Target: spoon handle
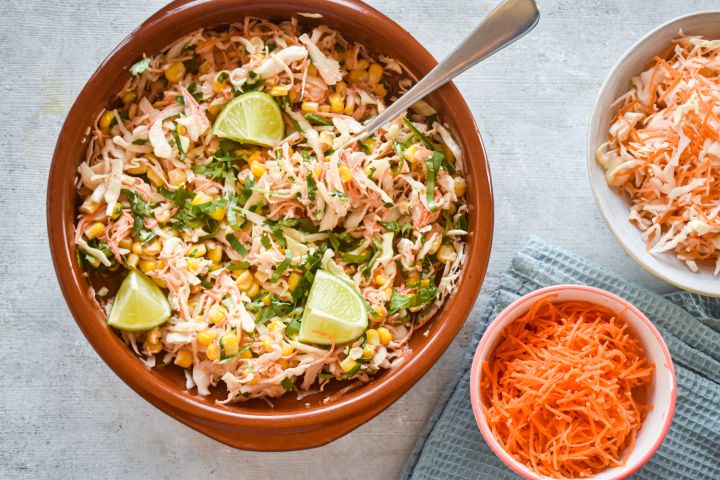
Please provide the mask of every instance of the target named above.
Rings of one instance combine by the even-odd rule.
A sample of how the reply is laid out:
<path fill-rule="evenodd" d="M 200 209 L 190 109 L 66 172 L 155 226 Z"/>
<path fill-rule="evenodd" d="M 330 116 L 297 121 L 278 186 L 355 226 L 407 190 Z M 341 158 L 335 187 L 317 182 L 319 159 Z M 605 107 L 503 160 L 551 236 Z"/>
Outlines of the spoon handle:
<path fill-rule="evenodd" d="M 396 117 L 415 103 L 469 68 L 519 39 L 535 27 L 539 19 L 539 13 L 535 0 L 505 0 L 497 7 L 440 63 L 406 93 L 363 127 L 362 137 L 369 135 Z"/>

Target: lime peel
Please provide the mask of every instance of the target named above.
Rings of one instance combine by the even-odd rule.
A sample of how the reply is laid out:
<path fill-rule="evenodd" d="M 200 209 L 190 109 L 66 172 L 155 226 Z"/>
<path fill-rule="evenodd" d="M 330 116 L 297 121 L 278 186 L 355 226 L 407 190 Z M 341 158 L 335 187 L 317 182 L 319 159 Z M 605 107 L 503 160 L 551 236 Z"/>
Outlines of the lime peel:
<path fill-rule="evenodd" d="M 160 325 L 169 319 L 171 312 L 167 298 L 160 288 L 147 276 L 136 270 L 132 270 L 123 281 L 115 297 L 108 319 L 108 323 L 111 327 L 126 331 L 143 331 L 151 329 Z"/>

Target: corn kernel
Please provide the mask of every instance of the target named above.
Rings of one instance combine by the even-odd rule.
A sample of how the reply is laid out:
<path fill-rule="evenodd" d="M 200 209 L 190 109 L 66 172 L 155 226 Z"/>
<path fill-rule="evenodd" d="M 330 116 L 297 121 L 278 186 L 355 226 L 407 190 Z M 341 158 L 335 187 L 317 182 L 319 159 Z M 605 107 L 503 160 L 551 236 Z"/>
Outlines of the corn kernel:
<path fill-rule="evenodd" d="M 325 113 L 329 113 L 331 110 L 330 106 L 326 104 L 324 104 L 319 106 L 319 112 Z"/>
<path fill-rule="evenodd" d="M 246 384 L 253 385 L 257 384 L 259 381 L 259 375 L 255 373 L 251 372 L 250 371 L 246 377 Z"/>
<path fill-rule="evenodd" d="M 218 346 L 219 345 L 212 343 L 214 344 L 211 344 L 207 347 L 206 354 L 209 360 L 214 361 L 215 361 L 219 360 L 220 356 L 220 350 Z"/>
<path fill-rule="evenodd" d="M 316 177 L 320 178 L 322 174 L 323 171 L 322 167 L 323 166 L 318 163 L 314 166 L 313 170 Z"/>
<path fill-rule="evenodd" d="M 381 79 L 384 72 L 384 68 L 380 65 L 376 63 L 374 63 L 369 66 L 368 71 L 368 79 L 369 83 L 373 84 L 377 84 Z"/>
<path fill-rule="evenodd" d="M 124 94 L 121 98 L 124 105 L 128 105 L 132 103 L 137 97 L 136 93 L 131 91 Z"/>
<path fill-rule="evenodd" d="M 208 212 L 208 215 L 212 218 L 218 221 L 219 221 L 223 220 L 226 214 L 227 209 L 224 207 L 218 207 Z"/>
<path fill-rule="evenodd" d="M 240 353 L 239 358 L 245 359 L 249 359 L 252 358 L 252 353 L 250 349 L 247 349 Z"/>
<path fill-rule="evenodd" d="M 288 87 L 284 86 L 273 86 L 270 92 L 271 97 L 272 96 L 283 96 L 287 95 L 289 90 Z"/>
<path fill-rule="evenodd" d="M 122 212 L 123 208 L 121 203 L 117 202 L 116 202 L 113 208 L 112 212 L 110 216 L 111 219 L 117 219 L 120 215 Z"/>
<path fill-rule="evenodd" d="M 212 344 L 216 337 L 216 332 L 209 330 L 198 332 L 197 336 L 197 340 L 200 344 L 204 346 L 208 346 Z"/>
<path fill-rule="evenodd" d="M 159 238 L 155 238 L 143 246 L 143 254 L 153 256 L 159 254 L 162 249 L 162 244 Z"/>
<path fill-rule="evenodd" d="M 213 118 L 217 116 L 220 112 L 224 106 L 223 104 L 215 104 L 217 105 L 213 105 L 208 108 L 208 112 Z"/>
<path fill-rule="evenodd" d="M 260 291 L 260 287 L 257 283 L 253 283 L 253 284 L 250 289 L 246 292 L 248 296 L 252 299 L 253 299 L 258 295 Z"/>
<path fill-rule="evenodd" d="M 147 172 L 147 165 L 143 164 L 138 165 L 140 166 L 125 169 L 125 170 L 128 174 L 135 175 L 141 175 Z"/>
<path fill-rule="evenodd" d="M 177 351 L 177 353 L 173 364 L 180 366 L 182 368 L 189 368 L 193 363 L 193 356 L 191 351 L 184 349 Z"/>
<path fill-rule="evenodd" d="M 129 107 L 128 106 L 128 111 L 127 115 L 130 120 L 134 120 L 136 116 L 138 108 L 138 104 L 136 103 L 131 103 Z"/>
<path fill-rule="evenodd" d="M 220 338 L 220 342 L 221 342 L 224 350 L 225 356 L 230 356 L 234 355 L 238 352 L 239 348 L 239 339 L 237 335 L 233 332 L 229 332 L 224 335 Z"/>
<path fill-rule="evenodd" d="M 352 115 L 353 114 L 355 110 L 355 106 L 354 101 L 353 102 L 351 97 L 346 103 L 344 111 L 344 114 L 348 115 Z"/>
<path fill-rule="evenodd" d="M 312 64 L 310 64 L 307 69 L 308 75 L 311 76 L 318 76 L 318 71 L 316 67 Z"/>
<path fill-rule="evenodd" d="M 301 107 L 302 111 L 306 113 L 314 113 L 318 111 L 319 106 L 317 102 L 302 102 Z"/>
<path fill-rule="evenodd" d="M 362 358 L 368 360 L 366 359 L 370 359 L 374 357 L 375 351 L 374 346 L 369 343 L 366 343 L 365 347 L 363 347 Z"/>
<path fill-rule="evenodd" d="M 277 320 L 273 320 L 268 326 L 268 331 L 272 333 L 275 332 L 279 332 L 283 331 L 285 327 L 284 323 Z M 268 296 L 266 298 L 270 296 L 268 294 Z"/>
<path fill-rule="evenodd" d="M 138 255 L 142 255 L 143 253 L 143 246 L 141 242 L 137 241 L 135 241 L 132 245 L 131 249 L 134 254 Z"/>
<path fill-rule="evenodd" d="M 279 358 L 281 359 L 276 360 L 276 364 L 283 370 L 287 369 L 289 365 L 288 360 L 283 358 Z"/>
<path fill-rule="evenodd" d="M 461 177 L 455 177 L 454 180 L 454 190 L 457 197 L 460 197 L 465 194 L 467 186 L 465 179 Z"/>
<path fill-rule="evenodd" d="M 414 145 L 409 146 L 403 153 L 404 158 L 409 162 L 412 164 L 416 163 L 417 161 L 416 157 L 416 153 L 418 149 L 417 145 L 413 144 Z"/>
<path fill-rule="evenodd" d="M 387 287 L 384 292 L 385 294 L 386 300 L 389 301 L 392 297 L 393 291 L 392 287 Z"/>
<path fill-rule="evenodd" d="M 186 175 L 183 169 L 176 168 L 168 172 L 168 177 L 169 183 L 175 186 L 180 186 L 186 182 Z"/>
<path fill-rule="evenodd" d="M 103 232 L 105 228 L 104 224 L 100 222 L 96 222 L 86 229 L 84 233 L 87 239 L 91 240 L 95 238 Z"/>
<path fill-rule="evenodd" d="M 186 255 L 190 257 L 197 258 L 204 256 L 207 251 L 207 247 L 203 244 L 196 244 L 198 245 L 191 246 L 188 250 L 186 254 Z"/>
<path fill-rule="evenodd" d="M 324 152 L 332 148 L 334 141 L 334 135 L 330 132 L 326 131 L 322 131 L 319 135 L 320 147 Z"/>
<path fill-rule="evenodd" d="M 180 135 L 187 135 L 187 127 L 181 124 L 178 124 L 176 128 L 177 133 Z"/>
<path fill-rule="evenodd" d="M 340 178 L 343 183 L 347 183 L 351 181 L 353 178 L 352 170 L 347 166 L 345 165 L 341 165 L 338 170 Z"/>
<path fill-rule="evenodd" d="M 151 260 L 144 259 L 139 261 L 138 266 L 143 273 L 147 273 L 155 269 L 155 261 Z"/>
<path fill-rule="evenodd" d="M 223 253 L 222 247 L 219 245 L 215 245 L 208 249 L 206 246 L 207 254 L 207 258 L 213 262 L 213 264 L 218 264 L 221 262 Z"/>
<path fill-rule="evenodd" d="M 205 61 L 200 65 L 198 70 L 201 75 L 207 74 L 211 69 L 212 65 L 209 61 Z"/>
<path fill-rule="evenodd" d="M 260 338 L 261 344 L 264 351 L 269 352 L 273 350 L 274 348 L 274 344 L 271 338 L 272 337 L 270 337 L 266 335 L 261 335 Z"/>
<path fill-rule="evenodd" d="M 191 203 L 194 206 L 203 205 L 201 204 L 209 203 L 213 201 L 213 198 L 206 194 L 202 192 L 199 192 L 195 194 Z"/>
<path fill-rule="evenodd" d="M 355 360 L 349 357 L 347 357 L 342 361 L 340 362 L 340 366 L 342 370 L 346 373 L 352 370 L 356 367 L 357 363 Z"/>
<path fill-rule="evenodd" d="M 427 288 L 430 286 L 431 280 L 432 279 L 426 278 L 421 280 L 420 285 L 423 288 Z"/>
<path fill-rule="evenodd" d="M 378 83 L 373 89 L 373 93 L 377 96 L 383 98 L 388 94 L 387 90 L 384 84 Z"/>
<path fill-rule="evenodd" d="M 335 88 L 336 93 L 340 94 L 344 93 L 347 89 L 347 85 L 344 81 L 340 81 L 336 83 Z"/>
<path fill-rule="evenodd" d="M 135 268 L 137 265 L 139 261 L 139 257 L 136 253 L 132 253 L 127 257 L 126 261 L 127 267 L 131 268 Z"/>
<path fill-rule="evenodd" d="M 144 343 L 144 349 L 151 352 L 152 353 L 157 353 L 161 351 L 162 349 L 162 345 L 159 341 L 153 342 L 146 340 Z"/>
<path fill-rule="evenodd" d="M 293 89 L 289 91 L 288 96 L 291 103 L 296 103 L 299 97 L 299 93 L 294 89 Z"/>
<path fill-rule="evenodd" d="M 392 336 L 388 329 L 384 327 L 379 327 L 377 330 L 380 342 L 383 346 L 389 344 L 392 339 Z"/>
<path fill-rule="evenodd" d="M 366 81 L 368 77 L 368 74 L 366 70 L 358 69 L 353 69 L 348 76 L 348 80 L 352 83 L 357 83 Z"/>
<path fill-rule="evenodd" d="M 99 207 L 99 202 L 93 201 L 91 197 L 88 197 L 83 203 L 80 208 L 80 211 L 84 213 L 91 214 L 95 212 Z"/>
<path fill-rule="evenodd" d="M 187 270 L 191 271 L 195 271 L 199 270 L 201 263 L 200 265 L 200 260 L 195 258 L 189 257 L 191 258 L 187 258 L 186 263 Z"/>
<path fill-rule="evenodd" d="M 360 70 L 364 70 L 368 69 L 369 65 L 369 61 L 366 59 L 362 59 L 358 60 L 354 68 Z"/>
<path fill-rule="evenodd" d="M 439 249 L 436 256 L 437 260 L 445 264 L 450 263 L 456 259 L 456 253 L 454 249 L 451 245 L 442 245 Z"/>
<path fill-rule="evenodd" d="M 101 117 L 99 123 L 100 128 L 106 133 L 115 120 L 115 117 L 113 111 L 106 111 Z"/>
<path fill-rule="evenodd" d="M 226 318 L 228 312 L 226 308 L 220 305 L 215 305 L 209 310 L 208 318 L 211 323 L 218 323 L 222 321 Z"/>
<path fill-rule="evenodd" d="M 290 355 L 294 352 L 294 348 L 289 344 L 287 343 L 283 343 L 281 351 L 281 356 L 286 357 Z"/>
<path fill-rule="evenodd" d="M 374 277 L 374 281 L 377 286 L 382 286 L 386 284 L 390 279 L 390 277 L 386 274 L 383 272 L 379 271 L 375 273 Z"/>
<path fill-rule="evenodd" d="M 341 113 L 344 108 L 344 101 L 339 93 L 334 93 L 328 96 L 333 113 Z"/>
<path fill-rule="evenodd" d="M 119 241 L 119 247 L 125 249 L 129 250 L 132 248 L 133 242 L 131 237 L 125 237 L 125 238 Z"/>
<path fill-rule="evenodd" d="M 272 299 L 270 295 L 268 294 L 261 298 L 261 300 L 264 305 L 269 306 L 271 303 Z"/>
<path fill-rule="evenodd" d="M 247 292 L 254 285 L 254 281 L 251 273 L 246 270 L 242 270 L 237 277 L 236 284 L 241 291 Z"/>
<path fill-rule="evenodd" d="M 259 162 L 252 162 L 249 164 L 252 173 L 256 180 L 263 176 L 266 171 L 266 169 L 265 165 Z"/>
<path fill-rule="evenodd" d="M 375 329 L 369 329 L 365 332 L 367 343 L 373 345 L 378 345 L 380 344 L 379 335 L 378 331 Z"/>
<path fill-rule="evenodd" d="M 172 64 L 165 70 L 164 75 L 168 81 L 172 83 L 176 83 L 180 81 L 185 75 L 185 65 L 181 62 L 177 62 Z"/>
<path fill-rule="evenodd" d="M 299 283 L 302 278 L 302 274 L 301 274 L 297 272 L 292 272 L 289 277 L 288 280 L 288 289 L 292 292 L 296 289 Z"/>
<path fill-rule="evenodd" d="M 146 174 L 148 178 L 149 179 L 150 179 L 152 183 L 159 187 L 164 185 L 164 181 L 162 177 L 155 172 L 155 171 L 151 169 L 147 169 Z"/>

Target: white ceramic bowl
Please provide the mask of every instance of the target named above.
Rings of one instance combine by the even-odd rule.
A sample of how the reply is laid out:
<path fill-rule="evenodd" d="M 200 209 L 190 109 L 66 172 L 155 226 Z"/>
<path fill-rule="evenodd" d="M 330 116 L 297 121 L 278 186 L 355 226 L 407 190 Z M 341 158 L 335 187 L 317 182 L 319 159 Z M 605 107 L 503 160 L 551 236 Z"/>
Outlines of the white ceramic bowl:
<path fill-rule="evenodd" d="M 626 478 L 643 466 L 655 452 L 668 432 L 673 416 L 676 399 L 676 380 L 672 359 L 665 343 L 657 329 L 643 313 L 627 301 L 605 290 L 581 285 L 557 285 L 534 291 L 518 299 L 501 312 L 486 330 L 476 350 L 471 368 L 470 389 L 471 402 L 476 421 L 485 440 L 496 455 L 509 467 L 524 478 L 530 480 L 548 480 L 549 477 L 540 476 L 506 452 L 490 431 L 482 406 L 486 400 L 481 396 L 482 365 L 490 356 L 501 340 L 504 328 L 527 312 L 536 301 L 549 295 L 556 295 L 552 302 L 573 301 L 585 301 L 608 308 L 622 316 L 628 324 L 630 332 L 641 343 L 649 362 L 655 365 L 655 371 L 646 395 L 647 401 L 653 405 L 638 433 L 634 447 L 624 466 L 605 470 L 594 476 L 593 480 L 618 480 Z"/>
<path fill-rule="evenodd" d="M 595 153 L 599 145 L 606 141 L 610 122 L 617 110 L 610 105 L 630 88 L 630 79 L 645 70 L 655 57 L 670 45 L 673 37 L 682 29 L 685 34 L 700 35 L 715 39 L 720 38 L 720 11 L 697 13 L 678 18 L 663 25 L 648 34 L 627 51 L 614 66 L 603 84 L 595 104 L 589 128 L 587 146 L 587 158 L 590 180 L 596 201 L 611 231 L 629 256 L 649 272 L 678 287 L 701 294 L 720 297 L 720 278 L 715 277 L 711 268 L 702 267 L 698 273 L 691 272 L 684 263 L 676 259 L 672 253 L 650 254 L 640 234 L 640 230 L 628 220 L 630 202 L 615 189 L 608 186 L 605 180 L 603 168 L 596 162 Z"/>

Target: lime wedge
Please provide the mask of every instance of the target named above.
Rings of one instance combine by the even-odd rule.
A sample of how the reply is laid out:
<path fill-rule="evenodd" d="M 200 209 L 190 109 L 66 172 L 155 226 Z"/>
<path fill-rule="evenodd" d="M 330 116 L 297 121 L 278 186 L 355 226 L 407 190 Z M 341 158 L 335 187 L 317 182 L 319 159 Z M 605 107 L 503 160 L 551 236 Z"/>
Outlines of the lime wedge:
<path fill-rule="evenodd" d="M 284 124 L 281 110 L 272 97 L 266 93 L 258 92 L 249 92 L 238 96 L 229 102 L 218 115 L 213 127 L 213 134 L 222 138 L 227 138 L 242 143 L 249 143 L 264 146 L 273 147 L 284 138 Z"/>
<path fill-rule="evenodd" d="M 300 342 L 327 345 L 334 343 L 345 343 L 356 339 L 367 329 L 368 317 L 364 300 L 355 289 L 355 287 L 338 276 L 329 273 L 322 270 L 318 270 L 311 288 L 302 319 L 298 338 Z"/>
<path fill-rule="evenodd" d="M 144 274 L 136 270 L 132 270 L 123 281 L 113 303 L 108 320 L 109 325 L 120 330 L 133 331 L 149 330 L 167 321 L 170 316 L 170 307 L 165 295 L 155 283 Z"/>

